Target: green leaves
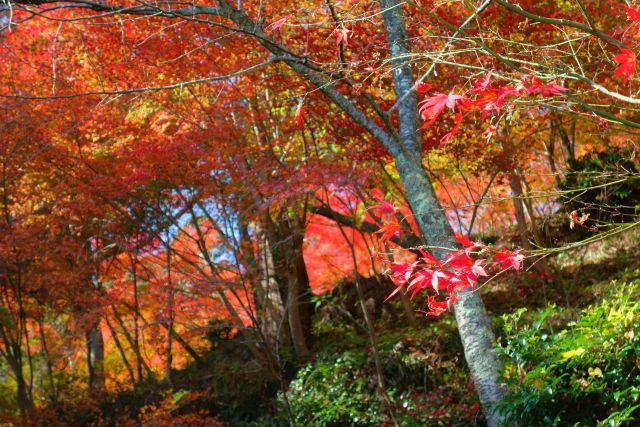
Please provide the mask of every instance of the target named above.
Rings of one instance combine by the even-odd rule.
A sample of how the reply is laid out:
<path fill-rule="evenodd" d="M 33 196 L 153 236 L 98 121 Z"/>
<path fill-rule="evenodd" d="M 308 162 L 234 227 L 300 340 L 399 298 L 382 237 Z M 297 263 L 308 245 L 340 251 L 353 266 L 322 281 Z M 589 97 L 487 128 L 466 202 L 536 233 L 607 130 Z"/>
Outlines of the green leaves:
<path fill-rule="evenodd" d="M 567 316 L 565 312 L 551 306 L 540 313 L 531 314 L 528 321 L 524 321 L 526 313 L 524 309 L 503 317 L 505 323 L 503 330 L 506 336 L 504 346 L 501 350 L 506 362 L 506 367 L 503 375 L 511 390 L 498 408 L 510 421 L 528 425 L 585 425 L 619 426 L 628 425 L 637 416 L 635 404 L 640 396 L 640 376 L 637 369 L 638 357 L 640 353 L 640 341 L 636 337 L 639 326 L 640 304 L 637 300 L 640 284 L 640 280 L 632 284 L 619 286 L 614 282 L 609 296 L 600 303 L 583 311 L 580 318 L 574 322 L 565 322 L 564 329 L 558 330 L 556 324 Z"/>

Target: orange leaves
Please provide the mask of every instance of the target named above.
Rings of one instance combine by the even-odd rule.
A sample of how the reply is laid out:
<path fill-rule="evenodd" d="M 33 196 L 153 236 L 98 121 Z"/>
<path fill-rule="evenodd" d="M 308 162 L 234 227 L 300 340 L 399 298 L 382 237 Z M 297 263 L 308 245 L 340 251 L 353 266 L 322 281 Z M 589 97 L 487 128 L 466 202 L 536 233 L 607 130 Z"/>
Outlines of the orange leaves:
<path fill-rule="evenodd" d="M 621 53 L 611 58 L 615 61 L 620 64 L 616 69 L 613 74 L 614 76 L 619 75 L 623 75 L 623 83 L 626 84 L 629 79 L 635 71 L 635 67 L 637 58 L 635 53 L 629 49 L 621 48 Z"/>
<path fill-rule="evenodd" d="M 570 229 L 574 229 L 576 225 L 580 226 L 584 226 L 584 224 L 588 219 L 590 215 L 589 213 L 585 213 L 580 216 L 579 218 L 579 214 L 577 210 L 575 210 L 568 214 L 568 217 L 570 221 Z"/>

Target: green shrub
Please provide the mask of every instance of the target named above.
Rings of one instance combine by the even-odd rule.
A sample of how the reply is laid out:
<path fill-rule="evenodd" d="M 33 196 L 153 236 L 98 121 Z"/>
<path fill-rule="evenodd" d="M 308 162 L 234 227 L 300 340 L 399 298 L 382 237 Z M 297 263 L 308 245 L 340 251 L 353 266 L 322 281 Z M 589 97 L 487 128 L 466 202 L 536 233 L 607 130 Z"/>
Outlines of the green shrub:
<path fill-rule="evenodd" d="M 286 403 L 283 395 L 279 396 L 283 406 L 288 404 L 297 425 L 309 425 L 321 427 L 336 426 L 378 426 L 381 422 L 380 405 L 375 393 L 375 379 L 364 374 L 363 370 L 366 360 L 366 353 L 351 351 L 336 355 L 321 355 L 316 363 L 308 365 L 300 370 L 294 380 L 290 383 Z"/>
<path fill-rule="evenodd" d="M 612 426 L 631 425 L 632 420 L 639 415 L 640 381 L 640 304 L 637 300 L 640 281 L 636 281 L 635 285 L 618 286 L 614 281 L 615 292 L 602 302 L 583 311 L 579 320 L 566 323 L 565 328 L 557 329 L 565 314 L 553 306 L 524 322 L 525 308 L 504 317 L 505 344 L 501 350 L 506 359 L 504 375 L 510 390 L 508 396 L 496 408 L 507 416 L 508 424 L 556 426 L 591 426 L 595 425 Z"/>

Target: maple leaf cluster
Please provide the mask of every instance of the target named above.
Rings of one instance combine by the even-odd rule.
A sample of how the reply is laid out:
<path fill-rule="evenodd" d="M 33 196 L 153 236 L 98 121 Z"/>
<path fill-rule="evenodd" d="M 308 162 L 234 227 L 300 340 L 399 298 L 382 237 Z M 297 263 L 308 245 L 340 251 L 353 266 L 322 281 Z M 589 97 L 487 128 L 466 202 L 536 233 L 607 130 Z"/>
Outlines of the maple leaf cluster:
<path fill-rule="evenodd" d="M 430 292 L 427 298 L 428 310 L 420 312 L 430 316 L 438 316 L 450 309 L 459 298 L 463 298 L 465 293 L 469 291 L 474 292 L 480 278 L 511 269 L 520 272 L 524 256 L 519 249 L 511 251 L 505 248 L 498 250 L 477 241 L 472 241 L 466 236 L 456 235 L 456 239 L 463 247 L 448 253 L 442 261 L 438 260 L 428 253 L 420 249 L 420 257 L 412 262 L 391 262 L 386 272 L 397 287 L 389 296 L 388 299 L 400 292 L 409 293 L 412 300 L 420 291 Z"/>
<path fill-rule="evenodd" d="M 492 113 L 496 116 L 500 114 L 505 103 L 510 98 L 522 97 L 538 94 L 544 98 L 561 95 L 569 89 L 553 82 L 544 83 L 535 76 L 523 76 L 515 86 L 507 85 L 499 87 L 494 87 L 491 82 L 492 74 L 490 71 L 486 76 L 476 79 L 473 88 L 462 94 L 456 94 L 454 89 L 447 94 L 437 93 L 424 99 L 420 104 L 419 111 L 424 122 L 423 128 L 431 126 L 446 109 L 455 113 L 453 129 L 442 137 L 442 141 L 446 142 L 458 133 L 464 114 L 477 110 L 481 111 L 482 120 L 486 120 L 487 114 Z M 418 93 L 423 93 L 429 90 L 430 86 L 420 81 L 415 88 Z M 489 138 L 495 133 L 495 126 L 491 125 L 485 133 Z"/>

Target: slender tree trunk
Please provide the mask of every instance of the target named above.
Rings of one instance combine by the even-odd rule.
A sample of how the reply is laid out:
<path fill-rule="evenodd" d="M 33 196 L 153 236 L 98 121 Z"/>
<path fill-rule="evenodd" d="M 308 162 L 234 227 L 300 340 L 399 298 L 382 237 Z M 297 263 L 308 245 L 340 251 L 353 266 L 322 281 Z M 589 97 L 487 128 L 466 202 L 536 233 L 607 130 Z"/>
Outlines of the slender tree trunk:
<path fill-rule="evenodd" d="M 108 328 L 115 343 L 126 369 L 129 374 L 132 385 L 136 383 L 136 378 L 134 374 L 133 370 L 126 356 L 126 354 L 115 329 L 111 324 L 107 316 L 104 317 L 104 318 Z"/>
<path fill-rule="evenodd" d="M 296 354 L 302 357 L 306 357 L 309 352 L 309 348 L 307 344 L 307 334 L 311 327 L 306 324 L 309 320 L 304 307 L 306 303 L 304 293 L 308 287 L 308 278 L 302 255 L 302 244 L 299 245 L 294 243 L 293 252 L 289 254 L 289 259 L 287 271 L 288 275 L 287 302 L 289 324 L 292 341 Z M 295 237 L 294 240 L 302 240 L 302 237 Z"/>
<path fill-rule="evenodd" d="M 50 355 L 43 327 L 43 324 L 41 320 L 38 320 L 40 339 L 44 356 L 45 358 L 49 383 L 49 396 L 51 403 L 54 407 L 57 405 L 57 393 L 53 373 L 53 366 Z"/>
<path fill-rule="evenodd" d="M 254 257 L 253 246 L 246 225 L 240 226 L 240 234 L 242 241 L 245 263 L 248 267 L 248 276 L 250 281 L 258 325 L 264 337 L 268 341 L 267 345 L 272 349 L 277 348 L 281 338 L 281 324 L 284 313 L 284 308 L 276 278 L 276 274 L 273 259 L 268 240 L 260 224 L 256 224 L 255 229 L 256 249 Z"/>
<path fill-rule="evenodd" d="M 15 379 L 17 387 L 16 391 L 17 393 L 17 401 L 20 412 L 23 416 L 27 416 L 34 408 L 34 404 L 32 399 L 28 391 L 28 387 L 21 368 L 17 371 L 14 371 Z"/>
<path fill-rule="evenodd" d="M 172 350 L 172 344 L 174 325 L 174 293 L 171 272 L 171 255 L 170 248 L 167 247 L 166 261 L 167 275 L 167 313 L 168 319 L 166 329 L 167 329 L 166 348 L 165 380 L 167 384 L 172 384 L 172 363 L 173 359 Z"/>
<path fill-rule="evenodd" d="M 88 379 L 89 393 L 92 395 L 97 395 L 105 389 L 104 355 L 104 341 L 101 329 L 100 328 L 100 321 L 98 320 L 86 333 L 87 358 L 88 372 Z"/>
<path fill-rule="evenodd" d="M 304 229 L 297 218 L 282 218 L 276 223 L 267 216 L 267 232 L 269 244 L 273 258 L 281 295 L 285 301 L 286 310 L 291 340 L 295 351 L 300 356 L 304 357 L 308 354 L 311 337 L 311 325 L 313 313 L 313 308 L 310 301 L 311 295 L 309 280 L 303 255 Z"/>
<path fill-rule="evenodd" d="M 523 201 L 523 196 L 522 187 L 519 176 L 517 175 L 515 171 L 511 171 L 508 175 L 509 184 L 512 192 L 512 198 L 518 231 L 522 247 L 527 250 L 532 250 L 532 245 L 529 239 L 529 235 Z"/>
<path fill-rule="evenodd" d="M 406 58 L 409 52 L 406 45 L 407 38 L 401 3 L 397 0 L 379 0 L 382 12 L 391 59 L 394 66 L 393 76 L 395 96 L 398 101 L 398 113 L 400 152 L 394 155 L 395 163 L 409 203 L 415 219 L 427 244 L 433 246 L 431 251 L 436 258 L 443 259 L 449 248 L 457 247 L 449 221 L 437 198 L 431 182 L 422 166 L 421 137 L 418 115 L 417 97 L 413 88 L 415 83 L 411 67 Z M 501 363 L 493 349 L 495 339 L 490 321 L 479 293 L 466 291 L 455 304 L 454 310 L 466 360 L 489 426 L 498 426 L 501 422 L 501 417 L 492 408 L 493 403 L 502 399 L 505 391 L 500 381 Z"/>
<path fill-rule="evenodd" d="M 24 376 L 22 359 L 22 352 L 17 343 L 14 343 L 7 346 L 8 348 L 5 358 L 14 375 L 16 384 L 16 398 L 21 415 L 26 419 L 34 408 L 34 403 L 28 390 L 28 386 Z"/>
<path fill-rule="evenodd" d="M 114 306 L 112 306 L 112 311 L 114 315 L 114 318 L 122 330 L 125 337 L 131 348 L 136 356 L 136 361 L 140 363 L 147 373 L 148 377 L 152 375 L 152 373 L 149 367 L 143 358 L 140 350 L 139 346 L 136 345 L 134 340 L 126 326 L 122 318 L 119 314 Z M 133 306 L 132 311 L 137 312 L 138 317 L 141 317 L 140 313 Z"/>
<path fill-rule="evenodd" d="M 498 426 L 502 419 L 492 408 L 492 403 L 499 401 L 504 397 L 505 390 L 500 381 L 501 362 L 493 349 L 495 341 L 490 319 L 478 292 L 467 292 L 462 294 L 454 305 L 454 311 L 466 359 L 489 426 Z M 436 258 L 442 260 L 448 251 L 440 248 L 453 248 L 457 245 L 451 228 L 436 197 L 430 181 L 422 168 L 410 162 L 398 161 L 397 165 L 412 211 L 424 236 L 429 236 L 427 243 L 433 247 L 432 252 Z"/>
<path fill-rule="evenodd" d="M 134 304 L 135 309 L 133 315 L 133 346 L 135 346 L 134 354 L 136 355 L 136 364 L 137 382 L 141 382 L 143 378 L 142 361 L 139 342 L 139 325 L 138 318 L 139 298 L 138 291 L 137 268 L 137 257 L 134 255 L 131 260 L 132 266 L 132 280 Z"/>

